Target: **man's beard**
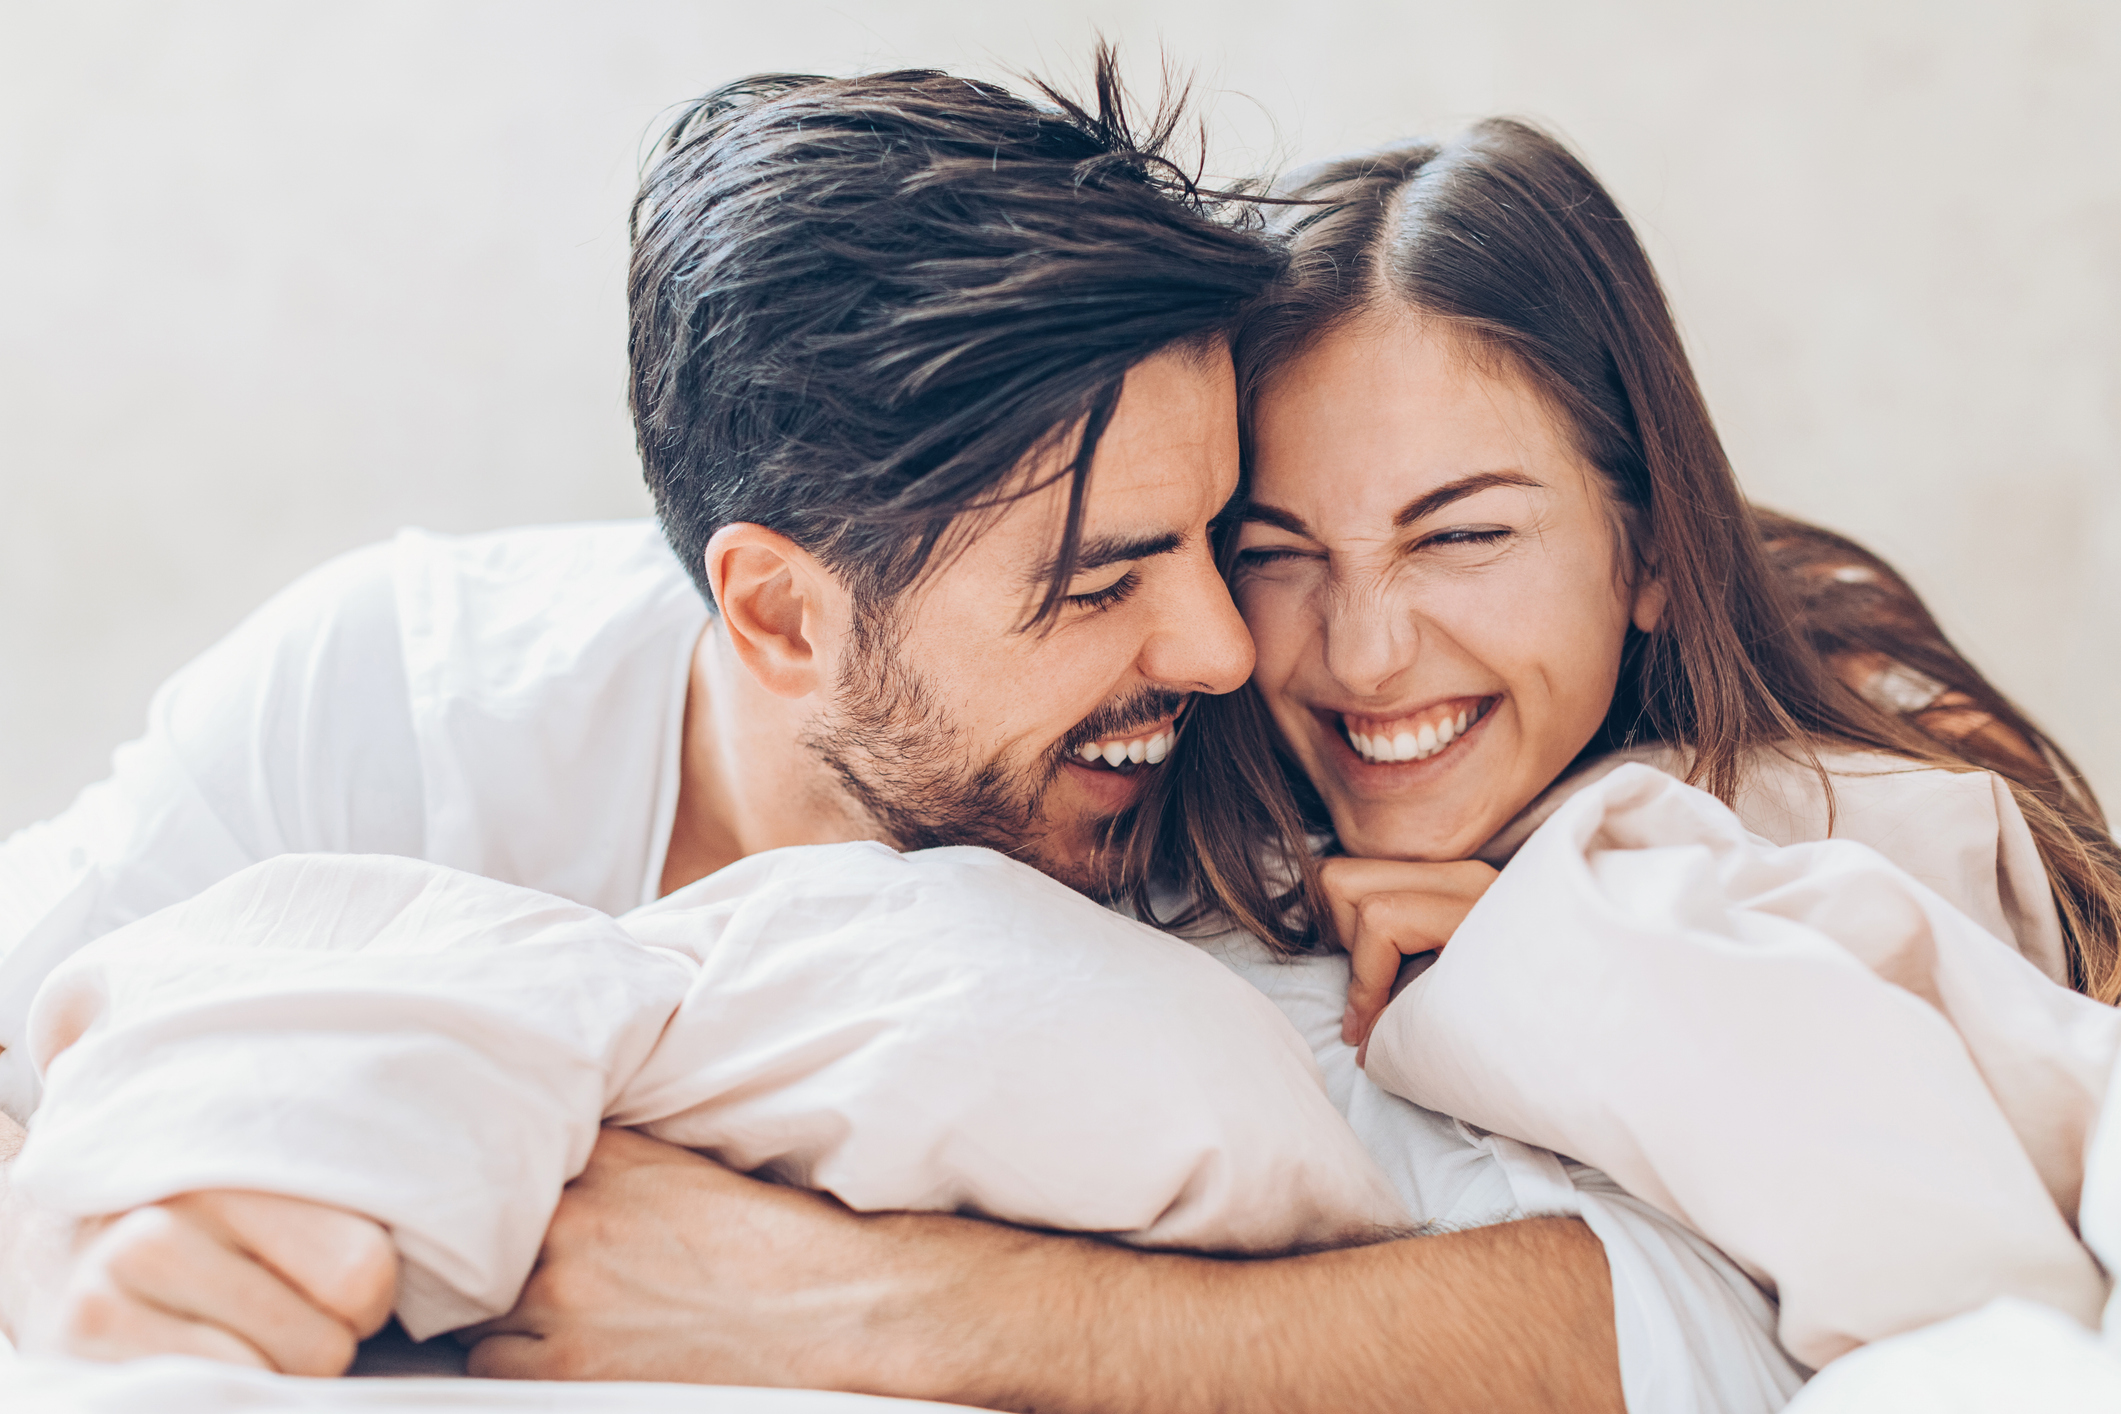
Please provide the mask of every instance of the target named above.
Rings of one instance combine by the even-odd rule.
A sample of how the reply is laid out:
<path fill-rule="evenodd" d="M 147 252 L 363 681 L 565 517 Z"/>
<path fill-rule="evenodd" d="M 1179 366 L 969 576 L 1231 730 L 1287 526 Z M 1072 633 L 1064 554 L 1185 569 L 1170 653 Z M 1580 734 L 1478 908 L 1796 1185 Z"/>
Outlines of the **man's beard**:
<path fill-rule="evenodd" d="M 1024 860 L 1075 889 L 1102 898 L 1112 889 L 1102 847 L 1083 860 L 1046 848 L 1045 799 L 1078 746 L 1171 718 L 1186 699 L 1180 694 L 1147 689 L 1101 707 L 1039 759 L 1022 767 L 972 759 L 966 731 L 898 650 L 901 635 L 889 614 L 859 614 L 832 708 L 802 742 L 819 756 L 895 847 L 905 850 L 964 845 L 982 846 Z M 1112 821 L 1091 821 L 1092 839 L 1101 846 Z"/>

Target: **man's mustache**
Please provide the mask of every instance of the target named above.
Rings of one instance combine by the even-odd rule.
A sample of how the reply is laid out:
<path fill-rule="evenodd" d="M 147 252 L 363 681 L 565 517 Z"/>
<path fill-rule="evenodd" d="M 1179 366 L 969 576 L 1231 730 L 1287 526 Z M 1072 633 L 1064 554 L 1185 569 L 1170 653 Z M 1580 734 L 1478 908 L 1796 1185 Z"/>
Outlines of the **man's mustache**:
<path fill-rule="evenodd" d="M 1129 735 L 1141 729 L 1175 719 L 1191 701 L 1193 695 L 1161 689 L 1144 689 L 1102 706 L 1082 721 L 1059 745 L 1059 756 L 1066 758 L 1086 743 Z"/>

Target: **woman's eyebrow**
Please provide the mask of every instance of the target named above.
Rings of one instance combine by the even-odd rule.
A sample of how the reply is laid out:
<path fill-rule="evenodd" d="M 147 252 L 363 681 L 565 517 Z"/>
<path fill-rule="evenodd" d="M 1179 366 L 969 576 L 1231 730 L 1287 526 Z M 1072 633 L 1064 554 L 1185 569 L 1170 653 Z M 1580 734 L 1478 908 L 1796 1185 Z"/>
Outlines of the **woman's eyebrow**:
<path fill-rule="evenodd" d="M 1541 483 L 1515 471 L 1489 471 L 1471 474 L 1432 490 L 1412 500 L 1394 516 L 1394 526 L 1401 528 L 1417 523 L 1456 501 L 1491 488 L 1508 486 L 1541 489 Z"/>
<path fill-rule="evenodd" d="M 1279 508 L 1257 502 L 1249 502 L 1244 507 L 1239 517 L 1240 522 L 1257 522 L 1269 524 L 1295 535 L 1307 538 L 1314 538 L 1303 520 L 1292 513 Z"/>

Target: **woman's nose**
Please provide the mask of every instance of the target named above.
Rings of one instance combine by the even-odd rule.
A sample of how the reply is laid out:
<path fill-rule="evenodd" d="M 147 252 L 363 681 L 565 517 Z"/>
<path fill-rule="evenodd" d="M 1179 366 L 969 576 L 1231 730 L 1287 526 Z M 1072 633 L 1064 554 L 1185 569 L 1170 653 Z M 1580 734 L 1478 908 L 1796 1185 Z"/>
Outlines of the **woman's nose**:
<path fill-rule="evenodd" d="M 1410 615 L 1370 588 L 1336 589 L 1330 593 L 1320 631 L 1325 669 L 1339 685 L 1357 698 L 1384 695 L 1393 679 L 1414 662 L 1420 634 Z"/>

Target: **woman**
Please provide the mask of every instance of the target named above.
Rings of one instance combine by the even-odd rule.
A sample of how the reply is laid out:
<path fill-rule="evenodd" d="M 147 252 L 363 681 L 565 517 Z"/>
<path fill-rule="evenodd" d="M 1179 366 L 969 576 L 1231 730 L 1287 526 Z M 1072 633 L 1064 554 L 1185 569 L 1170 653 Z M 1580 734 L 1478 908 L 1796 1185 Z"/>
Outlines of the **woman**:
<path fill-rule="evenodd" d="M 1450 145 L 1417 145 L 1328 164 L 1291 190 L 1293 274 L 1249 318 L 1237 351 L 1248 420 L 1249 500 L 1225 546 L 1232 587 L 1259 649 L 1255 677 L 1239 694 L 1200 702 L 1151 829 L 1129 842 L 1142 878 L 1175 881 L 1192 902 L 1174 912 L 1142 886 L 1137 904 L 1181 928 L 1227 919 L 1287 955 L 1338 943 L 1352 957 L 1341 1041 L 1366 1043 L 1410 955 L 1442 947 L 1534 829 L 1607 768 L 1643 759 L 1718 796 L 1752 834 L 1786 845 L 1852 835 L 2060 981 L 2106 1003 L 2121 995 L 2121 861 L 2096 802 L 2066 758 L 1952 649 L 1905 583 L 1859 546 L 1748 507 L 1721 449 L 1646 256 L 1609 196 L 1560 144 L 1521 123 L 1491 120 Z M 1668 1051 L 1717 1075 L 1633 1072 L 1666 1115 L 1708 1108 L 1783 1064 L 1775 1053 L 1716 1047 Z M 2096 1271 L 2055 1209 L 2023 1163 L 2029 1221 L 2055 1249 L 2043 1273 L 2081 1305 L 2095 1296 Z M 1907 1309 L 1807 1316 L 1795 1341 L 1784 1284 L 1784 1344 L 1814 1365 L 1892 1328 Z M 1504 1072 L 1512 1038 L 1544 1041 L 1571 1021 L 1520 1015 L 1507 988 L 1490 991 L 1468 1067 Z M 1855 1124 L 1896 1113 L 1909 1079 L 1859 1058 L 1831 1079 Z M 1602 1159 L 1401 1086 L 1396 1092 L 1552 1149 Z M 1517 1068 L 1511 1081 L 1528 1101 L 1569 1087 L 1566 1069 Z M 1693 1019 L 1745 1014 L 1750 997 L 1695 994 Z M 1770 1289 L 1784 1273 L 1697 1221 Z M 1804 1196 L 1847 1221 L 1861 1205 L 1826 1182 Z M 1603 1061 L 1615 1038 L 1578 1027 L 1576 1055 Z M 1773 1097 L 1801 1116 L 1806 1096 Z M 1812 1145 L 1823 1166 L 1848 1156 Z"/>
<path fill-rule="evenodd" d="M 1226 548 L 1234 589 L 1261 650 L 1258 674 L 1241 693 L 1200 703 L 1192 730 L 1204 748 L 1180 754 L 1160 828 L 1132 842 L 1145 863 L 1284 950 L 1343 941 L 1355 902 L 1389 880 L 1447 904 L 1404 921 L 1449 922 L 1488 873 L 1463 866 L 1562 776 L 1614 751 L 1656 744 L 1673 751 L 1685 778 L 1734 803 L 1767 757 L 1799 757 L 1833 798 L 1820 751 L 1869 751 L 1948 771 L 1990 770 L 2006 780 L 2052 885 L 2070 986 L 2108 1002 L 2121 998 L 2121 858 L 2094 797 L 2068 758 L 1957 653 L 1898 575 L 1849 541 L 1747 506 L 1722 450 L 1647 257 L 1609 195 L 1559 143 L 1524 124 L 1496 119 L 1449 145 L 1418 145 L 1329 163 L 1288 191 L 1294 272 L 1249 319 L 1238 353 L 1249 419 L 1250 506 Z M 1318 860 L 1306 844 L 1323 831 L 1338 855 L 1436 865 L 1382 873 Z M 1299 883 L 1285 894 L 1247 865 L 1264 843 L 1286 855 Z M 1367 1019 L 1383 998 L 1368 984 L 1354 1010 Z M 1449 927 L 1415 928 L 1434 947 Z"/>

